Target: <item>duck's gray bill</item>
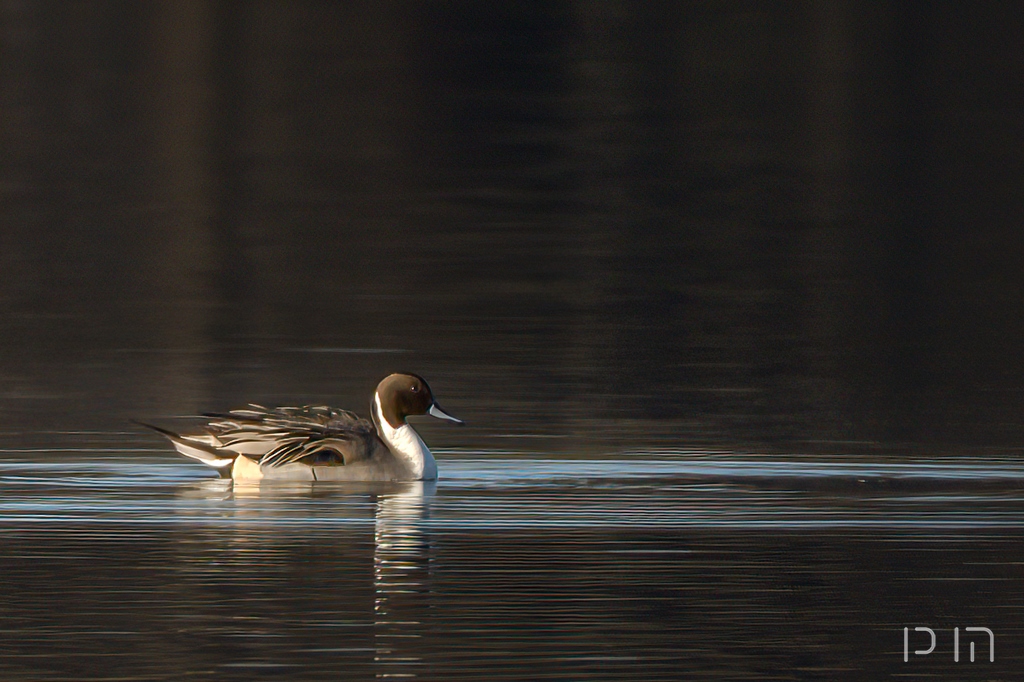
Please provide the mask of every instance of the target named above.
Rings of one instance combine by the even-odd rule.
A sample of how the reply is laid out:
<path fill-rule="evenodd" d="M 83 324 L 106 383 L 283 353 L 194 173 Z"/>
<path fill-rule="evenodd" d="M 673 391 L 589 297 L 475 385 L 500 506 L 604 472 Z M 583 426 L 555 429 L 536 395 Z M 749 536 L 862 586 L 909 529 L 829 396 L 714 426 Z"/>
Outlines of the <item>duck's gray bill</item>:
<path fill-rule="evenodd" d="M 427 413 L 436 418 L 448 420 L 458 424 L 465 424 L 462 420 L 456 418 L 446 413 L 434 402 L 429 409 Z"/>

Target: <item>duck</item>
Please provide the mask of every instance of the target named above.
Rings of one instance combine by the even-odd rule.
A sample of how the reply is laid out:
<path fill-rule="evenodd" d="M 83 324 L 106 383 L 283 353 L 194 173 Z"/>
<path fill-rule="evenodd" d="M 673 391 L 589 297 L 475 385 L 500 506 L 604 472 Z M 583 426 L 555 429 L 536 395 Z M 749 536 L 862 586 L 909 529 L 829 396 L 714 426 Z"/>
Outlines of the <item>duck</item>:
<path fill-rule="evenodd" d="M 259 481 L 265 479 L 363 481 L 432 481 L 437 479 L 437 465 L 428 447 L 406 419 L 411 416 L 426 415 L 458 424 L 465 423 L 441 409 L 425 379 L 413 373 L 396 373 L 385 377 L 376 388 L 370 405 L 371 421 L 351 412 L 321 405 L 267 408 L 257 404 L 223 413 L 208 413 L 204 416 L 212 419 L 197 433 L 178 433 L 144 422 L 136 422 L 166 437 L 180 454 L 216 469 L 222 477 L 238 481 Z"/>

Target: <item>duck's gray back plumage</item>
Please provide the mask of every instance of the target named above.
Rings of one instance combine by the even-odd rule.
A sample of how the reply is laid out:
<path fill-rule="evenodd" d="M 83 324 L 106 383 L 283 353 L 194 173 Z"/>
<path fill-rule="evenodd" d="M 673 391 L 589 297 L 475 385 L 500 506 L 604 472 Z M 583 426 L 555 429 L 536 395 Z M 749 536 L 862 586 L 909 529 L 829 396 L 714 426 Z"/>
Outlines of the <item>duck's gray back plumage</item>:
<path fill-rule="evenodd" d="M 388 452 L 387 447 L 378 437 L 375 426 L 369 421 L 347 411 L 323 406 L 281 407 L 269 409 L 259 405 L 251 405 L 247 408 L 236 410 L 223 414 L 211 414 L 216 419 L 205 426 L 205 431 L 220 447 L 256 460 L 261 467 L 276 468 L 299 462 L 312 466 L 352 466 Z"/>

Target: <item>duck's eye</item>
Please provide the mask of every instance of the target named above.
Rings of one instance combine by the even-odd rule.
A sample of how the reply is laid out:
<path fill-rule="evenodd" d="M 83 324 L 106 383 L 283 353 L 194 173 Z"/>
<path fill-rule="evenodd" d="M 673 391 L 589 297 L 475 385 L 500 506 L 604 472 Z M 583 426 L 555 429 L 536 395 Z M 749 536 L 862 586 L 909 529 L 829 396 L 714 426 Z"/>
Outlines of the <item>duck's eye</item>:
<path fill-rule="evenodd" d="M 420 391 L 419 390 L 418 386 L 413 385 L 410 389 L 412 393 L 417 393 Z"/>

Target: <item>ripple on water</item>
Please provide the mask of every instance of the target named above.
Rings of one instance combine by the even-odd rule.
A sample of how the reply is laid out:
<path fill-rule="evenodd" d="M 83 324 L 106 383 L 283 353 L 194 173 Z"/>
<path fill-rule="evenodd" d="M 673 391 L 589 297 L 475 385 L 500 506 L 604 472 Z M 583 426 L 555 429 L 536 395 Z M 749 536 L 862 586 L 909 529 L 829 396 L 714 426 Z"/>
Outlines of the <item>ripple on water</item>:
<path fill-rule="evenodd" d="M 936 459 L 899 462 L 815 460 L 808 458 L 781 459 L 688 453 L 672 457 L 646 458 L 637 454 L 615 459 L 567 459 L 443 452 L 438 454 L 442 478 L 424 493 L 431 513 L 415 523 L 441 529 L 647 527 L 820 528 L 855 527 L 936 529 L 1019 526 L 1024 515 L 1024 495 L 1018 495 L 1022 469 L 1012 461 Z M 372 500 L 395 489 L 395 484 L 362 485 L 282 482 L 235 486 L 186 461 L 136 454 L 125 456 L 82 451 L 75 457 L 56 456 L 52 451 L 38 457 L 10 457 L 0 463 L 0 524 L 59 522 L 153 524 L 261 525 L 327 527 L 373 523 Z"/>

